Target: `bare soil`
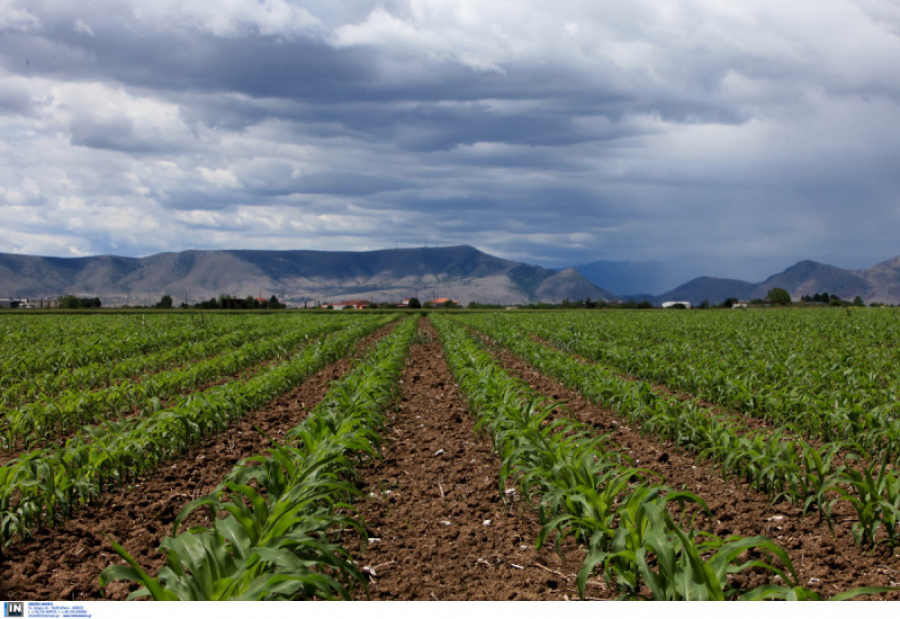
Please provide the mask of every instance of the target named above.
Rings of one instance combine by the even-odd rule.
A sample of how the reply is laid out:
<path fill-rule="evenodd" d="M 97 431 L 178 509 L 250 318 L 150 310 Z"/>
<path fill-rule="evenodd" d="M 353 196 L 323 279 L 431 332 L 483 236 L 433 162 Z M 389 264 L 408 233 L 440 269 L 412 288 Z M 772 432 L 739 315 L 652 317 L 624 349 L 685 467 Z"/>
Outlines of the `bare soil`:
<path fill-rule="evenodd" d="M 534 549 L 540 525 L 532 509 L 498 488 L 500 462 L 486 437 L 474 434 L 475 421 L 455 384 L 432 326 L 423 320 L 418 342 L 413 345 L 403 378 L 402 392 L 382 448 L 384 458 L 362 473 L 370 497 L 357 506 L 367 524 L 370 543 L 358 560 L 370 574 L 368 593 L 359 593 L 359 599 L 386 600 L 553 600 L 578 599 L 574 578 L 583 561 L 584 553 L 571 545 L 564 546 L 561 558 L 551 546 Z M 587 597 L 606 597 L 603 583 L 588 586 Z"/>
<path fill-rule="evenodd" d="M 403 375 L 401 395 L 384 434 L 383 458 L 360 472 L 366 498 L 355 505 L 367 526 L 368 545 L 348 533 L 344 540 L 369 575 L 367 590 L 357 589 L 356 599 L 389 600 L 564 600 L 577 598 L 574 578 L 583 561 L 584 551 L 567 542 L 559 555 L 553 547 L 533 548 L 540 528 L 535 511 L 498 487 L 499 462 L 487 438 L 474 434 L 475 421 L 452 378 L 433 328 L 425 319 Z M 107 534 L 121 542 L 151 574 L 164 563 L 157 549 L 161 538 L 171 533 L 171 523 L 188 500 L 211 491 L 240 459 L 264 450 L 267 442 L 253 427 L 277 437 L 301 421 L 353 362 L 346 359 L 331 365 L 292 392 L 251 414 L 224 434 L 207 440 L 182 458 L 109 495 L 101 504 L 87 507 L 72 520 L 12 546 L 0 554 L 0 598 L 19 600 L 102 600 L 97 577 L 107 565 L 122 563 L 109 544 Z M 799 507 L 784 503 L 770 505 L 770 499 L 740 484 L 723 480 L 714 469 L 665 442 L 655 441 L 601 406 L 597 406 L 505 352 L 494 352 L 504 366 L 546 396 L 562 402 L 570 414 L 606 434 L 639 465 L 661 474 L 671 487 L 688 489 L 704 498 L 716 516 L 716 534 L 768 535 L 789 551 L 802 583 L 826 595 L 864 585 L 888 586 L 900 581 L 900 561 L 888 547 L 862 551 L 852 543 L 849 519 L 838 523 L 835 537 L 816 515 L 801 516 Z M 596 575 L 588 584 L 587 598 L 603 599 L 615 596 Z M 106 591 L 111 599 L 124 599 L 130 586 L 119 582 Z M 878 599 L 900 599 L 893 592 Z"/>
<path fill-rule="evenodd" d="M 212 491 L 241 459 L 263 452 L 270 443 L 257 429 L 276 439 L 301 422 L 324 397 L 331 385 L 353 365 L 353 359 L 343 359 L 331 364 L 290 392 L 278 398 L 262 410 L 250 412 L 222 434 L 207 439 L 176 460 L 136 480 L 126 487 L 106 495 L 101 503 L 85 507 L 70 520 L 51 529 L 37 531 L 32 538 L 18 542 L 0 553 L 0 598 L 14 600 L 79 600 L 124 599 L 136 586 L 115 582 L 107 588 L 105 599 L 99 589 L 99 575 L 108 565 L 125 564 L 114 551 L 108 538 L 116 539 L 149 573 L 154 573 L 166 563 L 158 549 L 161 539 L 172 534 L 172 524 L 180 511 L 189 501 Z M 362 340 L 356 347 L 359 355 L 393 327 L 389 325 Z"/>
<path fill-rule="evenodd" d="M 691 491 L 704 499 L 716 517 L 714 533 L 719 536 L 738 535 L 745 537 L 761 535 L 769 537 L 787 551 L 798 574 L 798 583 L 826 596 L 863 586 L 900 587 L 900 558 L 895 550 L 883 545 L 873 549 L 862 549 L 854 543 L 850 530 L 855 518 L 848 506 L 835 509 L 835 535 L 817 514 L 802 515 L 800 506 L 783 501 L 773 505 L 771 498 L 749 488 L 748 484 L 724 480 L 712 464 L 698 461 L 695 456 L 678 448 L 668 441 L 658 441 L 642 434 L 639 426 L 632 425 L 608 409 L 591 403 L 579 393 L 542 374 L 507 351 L 493 348 L 495 355 L 507 371 L 527 382 L 535 390 L 546 396 L 564 403 L 573 417 L 596 428 L 598 432 L 605 434 L 641 467 L 660 474 L 670 487 Z M 900 594 L 893 592 L 859 599 L 900 599 Z"/>

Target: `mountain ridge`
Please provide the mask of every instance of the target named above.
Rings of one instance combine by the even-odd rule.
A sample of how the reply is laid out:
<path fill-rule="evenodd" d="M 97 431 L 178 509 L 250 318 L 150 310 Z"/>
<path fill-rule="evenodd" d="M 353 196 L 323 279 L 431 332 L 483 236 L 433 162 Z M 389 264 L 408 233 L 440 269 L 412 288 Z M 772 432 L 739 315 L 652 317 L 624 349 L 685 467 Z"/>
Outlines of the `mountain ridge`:
<path fill-rule="evenodd" d="M 414 295 L 422 300 L 446 296 L 465 304 L 471 301 L 510 305 L 591 298 L 595 300 L 647 300 L 657 305 L 669 300 L 717 304 L 729 298 L 744 300 L 764 298 L 771 288 L 785 288 L 794 300 L 825 291 L 849 301 L 859 296 L 867 303 L 900 304 L 900 255 L 860 270 L 844 269 L 812 260 L 802 260 L 760 282 L 703 276 L 693 278 L 661 294 L 613 294 L 603 280 L 587 276 L 580 268 L 550 269 L 496 257 L 467 245 L 445 247 L 388 249 L 358 252 L 303 250 L 189 250 L 160 253 L 141 258 L 106 255 L 69 258 L 0 253 L 0 298 L 51 298 L 69 294 L 101 297 L 104 306 L 148 304 L 167 294 L 179 302 L 194 303 L 224 294 L 235 296 L 277 296 L 284 301 L 324 303 L 364 297 L 376 302 L 395 302 Z M 604 263 L 608 275 L 621 284 L 629 271 L 635 277 L 648 263 Z M 613 264 L 623 264 L 626 271 L 618 273 L 609 270 Z"/>
<path fill-rule="evenodd" d="M 900 255 L 867 268 L 854 270 L 844 269 L 812 260 L 802 260 L 784 270 L 756 283 L 722 278 L 698 277 L 660 295 L 629 295 L 629 298 L 645 298 L 656 304 L 671 300 L 684 300 L 696 305 L 706 301 L 712 304 L 718 304 L 731 297 L 747 301 L 757 298 L 765 298 L 769 290 L 778 287 L 787 290 L 795 302 L 803 296 L 812 296 L 818 293 L 826 292 L 846 300 L 852 300 L 859 296 L 865 303 L 900 304 Z"/>
<path fill-rule="evenodd" d="M 109 255 L 74 258 L 62 258 L 0 253 L 0 296 L 24 298 L 54 297 L 71 294 L 101 297 L 105 306 L 146 303 L 148 297 L 154 301 L 166 293 L 179 302 L 193 303 L 223 294 L 235 296 L 277 296 L 283 301 L 326 303 L 361 297 L 377 302 L 395 302 L 407 297 L 448 297 L 465 304 L 471 301 L 502 304 L 556 303 L 565 298 L 593 298 L 611 300 L 614 295 L 590 283 L 573 269 L 558 271 L 496 257 L 466 245 L 446 247 L 390 249 L 361 252 L 301 250 L 192 250 L 159 253 L 141 259 Z"/>

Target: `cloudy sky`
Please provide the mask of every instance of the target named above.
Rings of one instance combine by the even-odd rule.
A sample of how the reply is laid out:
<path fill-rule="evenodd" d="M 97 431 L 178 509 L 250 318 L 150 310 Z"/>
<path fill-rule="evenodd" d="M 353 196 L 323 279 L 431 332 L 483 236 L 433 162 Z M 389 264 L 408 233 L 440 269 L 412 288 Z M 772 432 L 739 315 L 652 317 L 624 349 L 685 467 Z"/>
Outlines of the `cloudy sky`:
<path fill-rule="evenodd" d="M 64 256 L 110 253 L 133 256 L 192 248 L 369 249 L 467 243 L 499 256 L 546 266 L 563 266 L 601 260 L 650 260 L 697 254 L 711 257 L 709 275 L 721 256 L 742 256 L 748 260 L 816 258 L 854 269 L 900 255 L 900 4 L 895 0 L 342 0 L 91 0 L 0 0 L 0 252 Z"/>

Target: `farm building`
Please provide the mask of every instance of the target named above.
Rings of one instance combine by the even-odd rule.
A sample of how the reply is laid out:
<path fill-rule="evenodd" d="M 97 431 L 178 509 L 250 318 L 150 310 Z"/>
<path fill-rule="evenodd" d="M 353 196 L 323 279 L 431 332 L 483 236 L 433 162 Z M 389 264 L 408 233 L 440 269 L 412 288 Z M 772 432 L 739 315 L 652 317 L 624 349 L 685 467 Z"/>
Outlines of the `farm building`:
<path fill-rule="evenodd" d="M 338 310 L 352 308 L 359 310 L 364 309 L 370 306 L 371 302 L 367 300 L 347 300 L 331 304 L 335 310 Z"/>

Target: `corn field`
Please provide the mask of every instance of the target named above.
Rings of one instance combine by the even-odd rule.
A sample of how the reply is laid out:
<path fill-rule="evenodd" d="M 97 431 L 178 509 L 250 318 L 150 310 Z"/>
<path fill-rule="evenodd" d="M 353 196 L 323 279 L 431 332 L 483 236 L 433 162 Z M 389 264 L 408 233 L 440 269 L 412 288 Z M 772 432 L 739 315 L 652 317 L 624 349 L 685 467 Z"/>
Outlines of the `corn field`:
<path fill-rule="evenodd" d="M 900 585 L 900 314 L 892 308 L 845 310 L 528 312 L 191 314 L 1 315 L 0 323 L 0 598 L 9 599 L 291 600 L 326 599 L 525 599 L 746 600 L 897 599 Z"/>

